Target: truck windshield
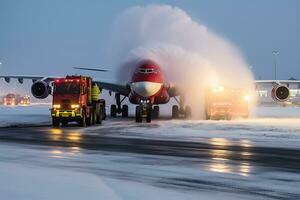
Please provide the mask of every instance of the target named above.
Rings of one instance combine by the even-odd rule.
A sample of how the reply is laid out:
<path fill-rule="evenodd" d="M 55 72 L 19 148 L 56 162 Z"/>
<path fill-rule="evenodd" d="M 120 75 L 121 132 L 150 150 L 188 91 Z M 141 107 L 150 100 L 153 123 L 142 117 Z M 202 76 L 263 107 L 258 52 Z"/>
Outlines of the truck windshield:
<path fill-rule="evenodd" d="M 80 94 L 80 85 L 77 83 L 63 83 L 59 84 L 56 84 L 54 89 L 54 93 L 59 94 Z"/>

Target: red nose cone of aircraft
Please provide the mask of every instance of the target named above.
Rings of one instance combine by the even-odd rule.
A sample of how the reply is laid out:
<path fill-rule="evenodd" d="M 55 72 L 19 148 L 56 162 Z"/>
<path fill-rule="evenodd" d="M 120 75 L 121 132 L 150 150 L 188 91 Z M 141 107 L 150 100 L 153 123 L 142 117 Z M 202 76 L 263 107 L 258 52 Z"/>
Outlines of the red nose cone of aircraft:
<path fill-rule="evenodd" d="M 137 94 L 145 98 L 153 96 L 159 92 L 161 90 L 164 80 L 163 74 L 161 69 L 158 64 L 150 60 L 144 60 L 139 63 L 133 75 L 131 85 L 132 90 Z"/>

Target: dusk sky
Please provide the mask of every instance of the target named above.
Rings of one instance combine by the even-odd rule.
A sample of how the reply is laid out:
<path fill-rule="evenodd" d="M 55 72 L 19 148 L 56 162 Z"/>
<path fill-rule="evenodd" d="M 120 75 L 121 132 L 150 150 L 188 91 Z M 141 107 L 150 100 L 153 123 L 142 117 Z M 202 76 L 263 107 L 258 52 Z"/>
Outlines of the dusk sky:
<path fill-rule="evenodd" d="M 253 69 L 256 78 L 269 79 L 274 79 L 274 62 L 272 51 L 278 49 L 278 79 L 286 79 L 291 77 L 300 78 L 300 29 L 300 1 L 294 0 L 232 0 L 222 1 L 218 0 L 200 1 L 137 1 L 131 0 L 109 1 L 91 0 L 87 1 L 79 0 L 73 1 L 67 0 L 63 1 L 57 0 L 0 0 L 0 62 L 2 62 L 0 73 L 8 75 L 29 75 L 33 74 L 46 75 L 60 75 L 72 72 L 71 67 L 75 66 L 98 67 L 109 69 L 105 56 L 105 52 L 108 46 L 107 38 L 109 37 L 111 25 L 119 14 L 127 8 L 135 5 L 164 4 L 179 7 L 189 14 L 193 20 L 200 22 L 227 39 L 240 49 L 248 63 Z"/>

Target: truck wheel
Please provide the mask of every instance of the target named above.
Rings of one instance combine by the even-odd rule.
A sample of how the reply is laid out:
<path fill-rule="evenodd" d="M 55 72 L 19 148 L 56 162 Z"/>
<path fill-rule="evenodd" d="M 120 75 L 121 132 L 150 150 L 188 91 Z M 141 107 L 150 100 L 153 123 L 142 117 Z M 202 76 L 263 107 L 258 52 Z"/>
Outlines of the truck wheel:
<path fill-rule="evenodd" d="M 123 105 L 122 108 L 122 117 L 128 117 L 128 105 Z"/>
<path fill-rule="evenodd" d="M 110 111 L 111 117 L 116 117 L 117 111 L 116 105 L 111 105 L 111 107 Z"/>
<path fill-rule="evenodd" d="M 155 119 L 159 118 L 159 106 L 154 106 L 153 110 L 152 111 L 152 117 Z"/>
<path fill-rule="evenodd" d="M 52 117 L 52 126 L 54 127 L 58 127 L 60 123 L 59 119 L 55 118 L 57 117 Z"/>
<path fill-rule="evenodd" d="M 101 124 L 102 122 L 103 117 L 104 119 L 103 108 L 101 105 L 100 108 L 99 113 L 97 113 L 96 118 L 96 122 L 97 124 Z"/>
<path fill-rule="evenodd" d="M 92 114 L 91 112 L 89 117 L 86 117 L 86 125 L 88 126 L 92 125 Z"/>
<path fill-rule="evenodd" d="M 63 121 L 61 122 L 63 127 L 65 127 L 69 124 L 68 123 L 67 121 Z"/>
<path fill-rule="evenodd" d="M 101 113 L 99 114 L 103 117 L 102 118 L 101 120 L 105 120 L 106 118 L 106 103 L 104 99 L 100 99 L 100 106 L 101 112 L 100 110 Z"/>
<path fill-rule="evenodd" d="M 141 121 L 142 123 L 142 119 L 140 106 L 136 106 L 136 116 L 135 114 L 136 122 L 140 123 Z"/>
<path fill-rule="evenodd" d="M 78 122 L 79 126 L 84 127 L 86 126 L 86 115 L 85 111 L 83 111 L 82 116 L 79 120 Z"/>
<path fill-rule="evenodd" d="M 177 105 L 173 105 L 172 108 L 172 118 L 175 119 L 179 117 L 179 109 Z"/>
<path fill-rule="evenodd" d="M 97 119 L 97 114 L 95 109 L 92 109 L 91 114 L 91 124 L 94 125 L 96 124 L 96 119 L 97 121 L 96 117 Z"/>
<path fill-rule="evenodd" d="M 191 118 L 192 113 L 191 108 L 190 106 L 186 106 L 185 109 L 185 118 L 187 119 Z"/>
<path fill-rule="evenodd" d="M 106 111 L 105 106 L 101 106 L 101 111 L 100 116 L 102 116 L 102 119 L 100 120 L 106 120 Z"/>
<path fill-rule="evenodd" d="M 147 113 L 146 122 L 149 123 L 151 122 L 152 118 L 152 106 L 151 105 L 147 105 Z"/>

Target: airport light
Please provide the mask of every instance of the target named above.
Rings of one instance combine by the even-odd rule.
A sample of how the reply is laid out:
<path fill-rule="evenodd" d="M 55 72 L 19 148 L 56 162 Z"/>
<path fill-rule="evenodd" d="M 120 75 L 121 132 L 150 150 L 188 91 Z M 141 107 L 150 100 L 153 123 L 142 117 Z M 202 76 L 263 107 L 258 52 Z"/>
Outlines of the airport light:
<path fill-rule="evenodd" d="M 275 50 L 272 52 L 274 56 L 274 77 L 276 81 L 277 79 L 277 57 L 279 53 L 279 51 L 277 50 Z"/>

